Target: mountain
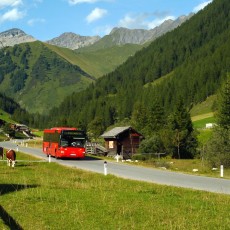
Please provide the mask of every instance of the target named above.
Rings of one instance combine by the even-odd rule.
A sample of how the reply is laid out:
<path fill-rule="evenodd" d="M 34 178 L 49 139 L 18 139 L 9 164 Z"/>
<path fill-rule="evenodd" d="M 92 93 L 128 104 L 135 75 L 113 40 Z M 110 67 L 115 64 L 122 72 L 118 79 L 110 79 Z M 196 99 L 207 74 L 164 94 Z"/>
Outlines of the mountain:
<path fill-rule="evenodd" d="M 170 19 L 165 21 L 160 25 L 154 28 L 149 30 L 139 29 L 132 29 L 134 30 L 123 28 L 115 28 L 111 31 L 110 36 L 112 37 L 112 41 L 116 44 L 119 45 L 128 43 L 137 44 L 143 44 L 147 42 L 151 41 L 164 34 L 176 28 L 189 19 L 194 15 L 192 14 L 188 15 L 190 16 L 182 16 L 175 20 Z"/>
<path fill-rule="evenodd" d="M 115 46 L 117 45 L 132 44 L 144 45 L 145 43 L 150 42 L 161 36 L 166 33 L 176 28 L 189 19 L 194 15 L 192 14 L 187 15 L 189 16 L 182 16 L 178 18 L 175 20 L 167 20 L 165 21 L 160 25 L 154 28 L 149 30 L 141 29 L 135 29 L 119 28 L 115 27 L 110 33 L 110 34 L 105 36 L 93 44 L 91 45 L 80 48 L 77 50 L 78 52 L 93 51 L 102 49 Z"/>
<path fill-rule="evenodd" d="M 100 37 L 98 36 L 81 36 L 74 33 L 68 32 L 70 33 L 64 33 L 58 37 L 54 38 L 50 40 L 46 41 L 49 45 L 50 44 L 62 47 L 68 48 L 73 50 L 78 49 L 82 47 L 88 46 L 92 44 L 93 44 L 99 40 L 100 40 Z"/>
<path fill-rule="evenodd" d="M 20 104 L 20 106 L 30 112 L 46 113 L 55 106 L 58 106 L 65 97 L 73 92 L 81 91 L 87 87 L 91 83 L 95 81 L 95 78 L 84 71 L 78 66 L 72 64 L 47 47 L 44 43 L 37 41 L 33 42 L 25 43 L 11 47 L 6 47 L 0 50 L 0 92 L 5 94 L 7 97 L 11 97 Z"/>
<path fill-rule="evenodd" d="M 19 29 L 14 28 L 0 33 L 0 44 L 1 44 L 0 48 L 2 48 L 8 46 L 14 46 L 16 44 L 31 42 L 36 41 L 36 39 L 29 35 L 28 35 L 23 31 Z"/>
<path fill-rule="evenodd" d="M 154 101 L 157 100 L 165 110 L 167 116 L 174 111 L 178 101 L 182 98 L 186 106 L 189 108 L 196 104 L 206 100 L 207 97 L 215 94 L 226 79 L 230 71 L 229 61 L 230 45 L 230 0 L 214 0 L 211 4 L 177 28 L 155 40 L 148 46 L 138 51 L 123 64 L 107 75 L 97 80 L 95 84 L 90 86 L 84 91 L 70 95 L 63 102 L 60 107 L 53 110 L 51 114 L 55 114 L 49 124 L 57 124 L 62 125 L 63 118 L 66 124 L 74 125 L 78 127 L 86 128 L 91 125 L 93 126 L 97 125 L 105 128 L 117 122 L 125 121 L 129 121 L 136 104 L 140 103 L 149 109 L 153 106 Z M 71 103 L 71 107 L 67 105 Z"/>
<path fill-rule="evenodd" d="M 127 60 L 127 58 L 135 54 L 142 46 L 130 44 L 112 47 L 97 51 L 91 52 L 78 53 L 70 49 L 51 45 L 47 43 L 43 43 L 39 41 L 34 42 L 24 43 L 0 49 L 0 92 L 13 99 L 24 109 L 31 113 L 37 113 L 46 114 L 54 107 L 59 106 L 65 97 L 75 92 L 81 91 L 87 88 L 87 86 L 103 75 L 112 71 L 118 66 Z"/>
<path fill-rule="evenodd" d="M 99 47 L 95 49 L 102 49 L 116 45 L 133 44 L 137 44 L 141 45 L 146 42 L 151 41 L 162 35 L 167 32 L 172 30 L 179 26 L 193 16 L 193 14 L 186 16 L 182 16 L 175 20 L 167 20 L 160 25 L 150 30 L 140 29 L 132 29 L 134 30 L 123 28 L 114 28 L 109 35 L 105 36 L 102 39 L 98 36 L 83 36 L 75 34 L 70 32 L 61 34 L 60 36 L 47 41 L 46 42 L 53 45 L 68 48 L 73 50 L 88 51 L 95 50 L 94 46 L 95 47 Z"/>
<path fill-rule="evenodd" d="M 149 31 L 151 35 L 150 41 L 152 41 L 166 33 L 173 30 L 179 26 L 183 23 L 190 19 L 194 14 L 192 13 L 187 16 L 181 16 L 179 17 L 175 20 L 171 20 L 171 19 L 164 21 L 161 25 L 154 28 Z"/>

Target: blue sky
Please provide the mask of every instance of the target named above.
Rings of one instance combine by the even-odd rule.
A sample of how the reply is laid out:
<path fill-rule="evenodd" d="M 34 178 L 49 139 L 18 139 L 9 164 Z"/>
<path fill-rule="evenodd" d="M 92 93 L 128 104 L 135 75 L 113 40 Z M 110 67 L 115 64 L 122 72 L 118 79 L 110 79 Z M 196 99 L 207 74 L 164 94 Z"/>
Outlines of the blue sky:
<path fill-rule="evenodd" d="M 110 32 L 115 27 L 124 27 L 132 29 L 151 29 L 160 24 L 167 19 L 175 19 L 182 15 L 187 15 L 192 12 L 197 13 L 213 0 L 0 0 L 0 32 L 15 28 L 21 29 L 26 33 L 42 41 L 45 41 L 59 36 L 65 32 L 72 32 L 84 36 L 91 36 L 98 35 L 102 37 Z"/>

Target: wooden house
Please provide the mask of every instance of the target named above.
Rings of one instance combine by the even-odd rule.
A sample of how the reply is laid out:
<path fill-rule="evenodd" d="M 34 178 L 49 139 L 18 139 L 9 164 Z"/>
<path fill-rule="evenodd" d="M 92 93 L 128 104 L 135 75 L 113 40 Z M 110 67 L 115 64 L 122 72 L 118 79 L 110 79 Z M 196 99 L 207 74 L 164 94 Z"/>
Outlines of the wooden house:
<path fill-rule="evenodd" d="M 101 135 L 101 137 L 103 137 L 105 141 L 105 147 L 108 151 L 108 155 L 121 155 L 124 159 L 128 159 L 132 157 L 132 155 L 136 153 L 140 143 L 143 138 L 143 135 L 139 133 L 131 127 L 129 126 L 125 126 L 127 127 L 116 127 L 109 131 Z"/>

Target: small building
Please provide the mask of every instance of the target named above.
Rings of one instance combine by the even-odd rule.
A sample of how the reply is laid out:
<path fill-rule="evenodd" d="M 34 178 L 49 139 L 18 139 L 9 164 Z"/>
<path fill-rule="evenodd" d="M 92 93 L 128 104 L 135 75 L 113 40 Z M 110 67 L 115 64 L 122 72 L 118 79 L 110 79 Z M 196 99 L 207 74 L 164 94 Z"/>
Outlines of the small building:
<path fill-rule="evenodd" d="M 214 127 L 214 124 L 212 123 L 206 123 L 206 129 L 210 129 Z"/>
<path fill-rule="evenodd" d="M 116 127 L 109 131 L 101 135 L 101 137 L 103 137 L 105 141 L 105 147 L 108 151 L 108 155 L 112 156 L 117 154 L 122 156 L 124 160 L 125 159 L 128 159 L 132 157 L 132 155 L 136 153 L 142 139 L 144 138 L 143 135 L 138 132 L 131 127 L 129 126 L 125 126 L 127 127 Z"/>

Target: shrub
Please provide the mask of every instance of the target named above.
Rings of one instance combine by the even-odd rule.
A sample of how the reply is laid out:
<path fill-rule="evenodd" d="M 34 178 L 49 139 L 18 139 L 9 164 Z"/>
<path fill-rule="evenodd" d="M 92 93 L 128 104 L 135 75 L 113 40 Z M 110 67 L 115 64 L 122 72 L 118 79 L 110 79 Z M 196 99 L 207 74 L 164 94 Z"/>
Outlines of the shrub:
<path fill-rule="evenodd" d="M 214 130 L 212 138 L 210 140 L 207 145 L 206 151 L 206 155 L 207 159 L 211 165 L 211 166 L 216 167 L 222 164 L 223 165 L 226 167 L 230 168 L 230 131 L 229 129 L 225 129 L 218 127 Z"/>

